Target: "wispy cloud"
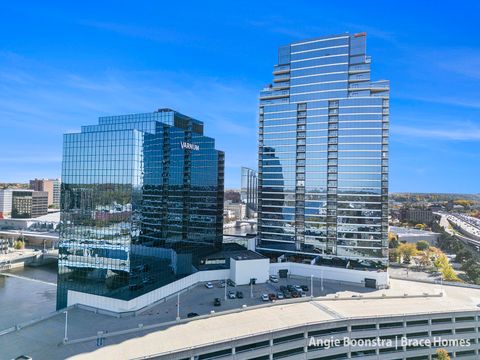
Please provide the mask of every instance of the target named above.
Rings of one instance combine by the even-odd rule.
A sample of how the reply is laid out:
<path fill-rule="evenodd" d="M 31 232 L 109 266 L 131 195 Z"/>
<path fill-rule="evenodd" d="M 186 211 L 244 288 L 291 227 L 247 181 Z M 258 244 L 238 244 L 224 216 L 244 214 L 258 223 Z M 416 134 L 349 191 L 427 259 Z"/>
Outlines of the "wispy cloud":
<path fill-rule="evenodd" d="M 3 95 L 0 100 L 0 142 L 10 149 L 11 156 L 3 156 L 0 162 L 2 172 L 22 164 L 31 164 L 36 157 L 24 154 L 26 150 L 32 153 L 54 153 L 59 155 L 44 156 L 36 163 L 51 164 L 50 168 L 59 168 L 61 149 L 62 133 L 78 131 L 81 125 L 96 123 L 97 116 L 153 111 L 162 107 L 169 107 L 199 119 L 206 123 L 205 134 L 216 139 L 218 148 L 226 152 L 227 160 L 235 164 L 244 163 L 249 166 L 256 161 L 256 125 L 257 91 L 256 87 L 241 81 L 232 81 L 191 73 L 160 71 L 124 71 L 111 69 L 100 72 L 88 74 L 75 73 L 52 67 L 24 58 L 20 61 L 13 60 L 12 55 L 4 56 L 0 55 L 0 72 L 8 73 L 9 77 L 0 77 L 0 90 Z M 226 176 L 235 180 L 238 176 L 238 171 L 229 166 Z M 13 137 L 22 138 L 27 134 L 28 142 L 13 141 Z"/>
<path fill-rule="evenodd" d="M 480 126 L 476 126 L 472 124 L 444 124 L 438 124 L 439 128 L 424 128 L 411 126 L 397 125 L 392 125 L 390 132 L 394 135 L 398 135 L 419 138 L 423 138 L 443 140 L 464 141 L 475 141 L 480 140 Z"/>
<path fill-rule="evenodd" d="M 8 156 L 0 158 L 0 164 L 39 164 L 58 163 L 62 160 L 60 156 L 20 156 L 13 154 Z"/>
<path fill-rule="evenodd" d="M 173 30 L 156 26 L 141 26 L 130 24 L 125 24 L 110 22 L 106 22 L 91 20 L 80 20 L 79 24 L 88 27 L 111 32 L 130 37 L 144 39 L 161 43 L 183 43 L 190 42 L 194 43 L 194 39 L 190 36 L 188 37 L 183 33 Z"/>
<path fill-rule="evenodd" d="M 480 79 L 480 50 L 476 49 L 461 48 L 457 49 L 450 49 L 441 52 L 442 56 L 435 59 L 435 64 L 441 69 L 470 78 L 477 80 Z"/>

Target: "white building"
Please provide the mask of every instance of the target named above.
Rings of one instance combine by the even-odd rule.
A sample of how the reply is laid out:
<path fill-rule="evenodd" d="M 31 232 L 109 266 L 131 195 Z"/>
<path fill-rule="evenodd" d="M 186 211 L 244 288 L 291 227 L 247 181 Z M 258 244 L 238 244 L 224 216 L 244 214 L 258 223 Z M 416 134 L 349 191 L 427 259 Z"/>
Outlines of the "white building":
<path fill-rule="evenodd" d="M 0 192 L 0 218 L 10 217 L 12 209 L 12 189 L 1 189 Z"/>

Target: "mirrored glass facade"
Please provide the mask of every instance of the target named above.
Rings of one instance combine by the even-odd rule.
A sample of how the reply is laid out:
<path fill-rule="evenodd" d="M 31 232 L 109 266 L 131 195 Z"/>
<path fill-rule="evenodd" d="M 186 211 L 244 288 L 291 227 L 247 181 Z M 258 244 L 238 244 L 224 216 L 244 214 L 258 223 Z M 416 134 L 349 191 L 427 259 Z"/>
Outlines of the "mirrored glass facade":
<path fill-rule="evenodd" d="M 389 81 L 372 81 L 370 77 L 371 58 L 366 54 L 366 34 L 361 33 L 353 35 L 346 34 L 319 38 L 294 43 L 278 48 L 278 64 L 274 66 L 273 83 L 260 92 L 259 121 L 259 173 L 258 250 L 273 257 L 288 256 L 319 263 L 324 259 L 340 259 L 383 267 L 387 262 L 388 194 Z"/>
<path fill-rule="evenodd" d="M 224 153 L 215 149 L 215 139 L 204 136 L 202 122 L 168 109 L 161 109 L 157 112 L 100 118 L 98 125 L 83 126 L 81 133 L 64 134 L 61 194 L 61 216 L 57 308 L 67 306 L 67 291 L 71 290 L 128 300 L 200 270 L 205 257 L 221 250 L 224 180 Z"/>
<path fill-rule="evenodd" d="M 249 210 L 257 212 L 258 200 L 258 178 L 257 171 L 242 166 L 241 171 L 241 201 L 246 204 Z"/>

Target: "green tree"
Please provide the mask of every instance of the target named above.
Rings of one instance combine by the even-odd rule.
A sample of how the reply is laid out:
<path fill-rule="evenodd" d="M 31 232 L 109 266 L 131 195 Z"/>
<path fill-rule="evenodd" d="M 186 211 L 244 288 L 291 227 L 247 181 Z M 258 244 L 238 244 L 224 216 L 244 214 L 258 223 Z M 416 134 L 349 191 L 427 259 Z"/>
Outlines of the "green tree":
<path fill-rule="evenodd" d="M 455 257 L 456 262 L 461 263 L 462 263 L 472 258 L 472 254 L 467 250 L 464 248 L 463 248 L 456 252 L 456 259 Z"/>
<path fill-rule="evenodd" d="M 427 241 L 423 240 L 416 242 L 416 246 L 417 250 L 422 251 L 427 250 L 429 247 L 429 243 Z"/>
<path fill-rule="evenodd" d="M 478 264 L 474 259 L 470 259 L 468 260 L 462 264 L 462 269 L 466 274 L 471 281 L 476 284 L 480 284 L 480 264 Z"/>
<path fill-rule="evenodd" d="M 14 248 L 18 250 L 24 249 L 25 245 L 25 244 L 23 240 L 19 238 L 20 239 L 17 239 L 14 243 Z"/>

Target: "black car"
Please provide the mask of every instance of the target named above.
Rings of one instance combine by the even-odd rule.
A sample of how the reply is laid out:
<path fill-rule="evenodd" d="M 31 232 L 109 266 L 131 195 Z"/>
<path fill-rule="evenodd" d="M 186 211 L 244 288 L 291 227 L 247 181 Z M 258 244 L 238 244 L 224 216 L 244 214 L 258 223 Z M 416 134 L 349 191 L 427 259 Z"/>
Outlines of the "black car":
<path fill-rule="evenodd" d="M 214 304 L 212 305 L 217 306 L 221 306 L 221 302 L 220 298 L 215 298 L 214 300 Z"/>
<path fill-rule="evenodd" d="M 286 290 L 284 292 L 283 290 L 284 298 L 287 299 L 292 298 L 292 295 L 290 291 Z"/>
<path fill-rule="evenodd" d="M 227 279 L 227 285 L 233 287 L 237 286 L 236 285 L 235 282 L 229 279 Z"/>
<path fill-rule="evenodd" d="M 199 314 L 194 312 L 191 312 L 187 314 L 187 318 L 191 318 L 199 316 Z"/>
<path fill-rule="evenodd" d="M 306 285 L 302 285 L 300 286 L 301 288 L 304 292 L 308 292 L 309 291 L 309 287 Z"/>
<path fill-rule="evenodd" d="M 243 294 L 243 292 L 239 291 L 236 292 L 236 297 L 240 299 L 244 297 Z"/>
<path fill-rule="evenodd" d="M 287 285 L 287 290 L 291 292 L 296 291 L 295 287 L 292 285 Z"/>
<path fill-rule="evenodd" d="M 279 290 L 280 288 L 280 292 L 281 290 L 283 292 L 287 290 L 286 286 L 282 286 L 284 285 L 280 286 Z"/>

